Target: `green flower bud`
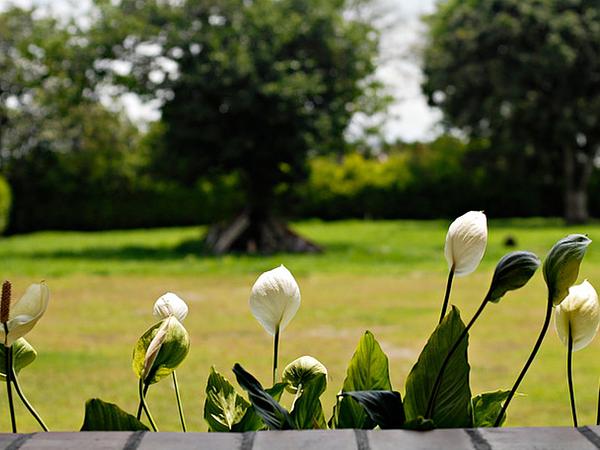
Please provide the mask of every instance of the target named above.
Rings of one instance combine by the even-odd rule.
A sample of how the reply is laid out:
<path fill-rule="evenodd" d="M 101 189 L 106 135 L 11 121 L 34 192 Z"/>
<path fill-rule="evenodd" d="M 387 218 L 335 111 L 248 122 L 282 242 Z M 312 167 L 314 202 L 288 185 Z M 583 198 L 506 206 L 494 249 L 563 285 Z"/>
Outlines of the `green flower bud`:
<path fill-rule="evenodd" d="M 286 389 L 291 393 L 295 394 L 301 386 L 305 387 L 319 377 L 327 378 L 327 370 L 324 365 L 314 358 L 310 356 L 303 356 L 288 364 L 284 370 L 282 376 L 282 380 L 287 383 Z"/>
<path fill-rule="evenodd" d="M 551 249 L 544 263 L 543 270 L 544 278 L 548 288 L 549 301 L 555 306 L 559 304 L 568 294 L 569 288 L 576 282 L 578 275 L 581 262 L 589 245 L 592 241 L 586 236 L 581 234 L 572 234 L 558 241 Z"/>
<path fill-rule="evenodd" d="M 518 251 L 509 253 L 501 258 L 496 267 L 487 296 L 487 300 L 496 303 L 509 291 L 518 289 L 524 286 L 534 274 L 541 263 L 540 259 L 534 253 L 523 251 Z"/>
<path fill-rule="evenodd" d="M 146 331 L 136 344 L 133 355 L 133 369 L 139 379 L 143 379 L 145 384 L 152 384 L 169 375 L 178 367 L 188 354 L 190 343 L 188 333 L 181 323 L 173 316 L 169 316 Z"/>

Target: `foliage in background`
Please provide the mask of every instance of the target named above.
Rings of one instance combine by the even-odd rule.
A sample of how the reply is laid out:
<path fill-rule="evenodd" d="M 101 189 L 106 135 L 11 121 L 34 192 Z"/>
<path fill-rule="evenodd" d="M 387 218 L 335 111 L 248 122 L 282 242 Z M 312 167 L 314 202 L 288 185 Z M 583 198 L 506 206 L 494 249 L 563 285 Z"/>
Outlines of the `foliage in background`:
<path fill-rule="evenodd" d="M 0 176 L 0 234 L 4 231 L 8 225 L 12 201 L 12 195 L 11 190 L 9 185 L 4 177 Z"/>
<path fill-rule="evenodd" d="M 486 167 L 503 166 L 512 170 L 514 179 L 539 178 L 549 185 L 561 180 L 564 218 L 574 223 L 588 220 L 587 198 L 588 186 L 600 142 L 600 57 L 600 4 L 586 0 L 478 0 L 470 1 L 450 0 L 440 3 L 436 12 L 428 18 L 428 40 L 424 55 L 424 91 L 431 105 L 442 109 L 446 126 L 458 128 L 471 137 L 488 139 L 493 144 Z"/>

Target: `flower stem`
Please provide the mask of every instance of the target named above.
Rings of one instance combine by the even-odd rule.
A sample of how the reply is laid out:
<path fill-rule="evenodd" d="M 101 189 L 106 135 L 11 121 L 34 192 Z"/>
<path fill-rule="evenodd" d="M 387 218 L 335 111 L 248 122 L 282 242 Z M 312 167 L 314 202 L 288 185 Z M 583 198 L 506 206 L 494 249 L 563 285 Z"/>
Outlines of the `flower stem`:
<path fill-rule="evenodd" d="M 15 417 L 14 404 L 12 394 L 12 387 L 11 374 L 13 366 L 12 365 L 12 346 L 8 347 L 5 347 L 6 379 L 7 391 L 7 395 L 9 407 L 11 422 L 12 429 L 12 433 L 17 433 L 16 421 Z M 8 336 L 7 324 L 4 323 L 5 332 Z"/>
<path fill-rule="evenodd" d="M 279 348 L 279 344 L 280 330 L 278 325 L 274 336 L 273 358 L 273 385 L 275 385 L 277 378 L 278 356 Z"/>
<path fill-rule="evenodd" d="M 14 385 L 16 391 L 18 395 L 22 402 L 44 431 L 48 432 L 49 430 L 45 424 L 41 417 L 29 402 L 23 393 L 20 387 L 16 373 L 13 366 L 12 371 L 12 381 Z"/>
<path fill-rule="evenodd" d="M 158 430 L 147 405 L 145 400 L 144 385 L 143 381 L 141 378 L 139 381 L 139 387 L 138 392 L 139 390 L 140 401 L 142 408 L 146 415 L 153 431 L 157 432 Z"/>
<path fill-rule="evenodd" d="M 600 425 L 600 383 L 599 386 L 598 391 L 598 395 L 597 412 L 596 425 Z"/>
<path fill-rule="evenodd" d="M 141 418 L 143 408 L 142 404 L 142 400 L 140 397 L 140 399 L 136 416 L 136 417 L 139 421 Z M 149 388 L 149 384 L 144 384 L 143 392 L 143 396 L 145 397 L 147 393 Z"/>
<path fill-rule="evenodd" d="M 174 387 L 176 396 L 178 411 L 181 423 L 183 433 L 187 431 L 186 423 L 179 391 L 177 379 L 175 370 L 172 373 Z"/>
<path fill-rule="evenodd" d="M 450 270 L 448 275 L 445 294 L 441 312 L 440 317 L 438 323 L 439 324 L 441 323 L 446 313 L 449 301 L 450 294 L 454 275 L 454 266 L 452 266 Z"/>
<path fill-rule="evenodd" d="M 570 403 L 574 427 L 578 426 L 577 422 L 577 418 L 575 401 L 573 381 L 572 366 L 573 342 L 571 330 L 571 325 L 569 322 L 568 335 L 567 360 L 567 374 L 569 393 L 570 399 Z"/>
<path fill-rule="evenodd" d="M 532 351 L 510 392 L 493 426 L 498 427 L 506 413 L 506 411 L 519 386 L 533 361 L 540 347 L 547 332 L 551 318 L 553 305 L 551 299 L 548 298 L 545 319 L 542 328 Z"/>
<path fill-rule="evenodd" d="M 429 398 L 427 411 L 425 417 L 430 418 L 433 416 L 436 398 L 441 384 L 443 375 L 450 361 L 452 356 L 468 333 L 471 328 L 483 311 L 488 302 L 487 296 L 483 301 L 478 309 L 465 328 L 447 354 L 440 368 L 435 381 Z"/>

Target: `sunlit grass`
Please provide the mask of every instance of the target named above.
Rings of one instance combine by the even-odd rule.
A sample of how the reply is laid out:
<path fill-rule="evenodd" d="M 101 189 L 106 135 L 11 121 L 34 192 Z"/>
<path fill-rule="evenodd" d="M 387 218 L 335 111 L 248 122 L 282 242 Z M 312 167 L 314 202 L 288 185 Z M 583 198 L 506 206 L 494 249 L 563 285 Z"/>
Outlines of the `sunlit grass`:
<path fill-rule="evenodd" d="M 194 430 L 206 429 L 202 417 L 205 383 L 211 364 L 233 381 L 232 366 L 238 361 L 267 385 L 270 378 L 271 339 L 250 315 L 247 302 L 251 285 L 259 273 L 283 262 L 297 276 L 302 292 L 302 307 L 282 336 L 281 366 L 301 355 L 312 354 L 329 368 L 329 387 L 323 401 L 328 418 L 348 362 L 363 331 L 372 330 L 390 358 L 393 387 L 402 392 L 405 379 L 438 318 L 446 276 L 443 246 L 447 223 L 442 221 L 415 222 L 407 221 L 372 222 L 350 221 L 333 223 L 307 222 L 296 224 L 296 229 L 329 249 L 324 255 L 231 256 L 219 258 L 198 255 L 200 228 L 125 231 L 98 233 L 44 233 L 6 238 L 0 241 L 0 277 L 12 279 L 16 296 L 31 282 L 46 279 L 53 294 L 48 312 L 28 337 L 39 353 L 38 359 L 21 373 L 22 386 L 52 430 L 77 430 L 82 423 L 85 399 L 99 397 L 134 413 L 137 406 L 137 383 L 131 367 L 131 353 L 136 339 L 154 322 L 151 313 L 154 300 L 168 289 L 177 293 L 188 302 L 191 311 L 185 322 L 192 339 L 191 353 L 178 372 L 189 427 Z M 510 387 L 536 338 L 543 319 L 546 292 L 540 270 L 526 289 L 510 294 L 497 305 L 489 305 L 471 335 L 470 356 L 473 393 Z M 525 395 L 512 402 L 507 425 L 570 425 L 570 416 L 565 375 L 565 350 L 551 329 L 536 362 L 519 390 Z M 487 288 L 496 261 L 509 250 L 502 245 L 507 235 L 516 239 L 519 249 L 531 250 L 543 257 L 554 242 L 570 232 L 583 232 L 600 241 L 600 228 L 597 224 L 568 230 L 556 222 L 532 220 L 491 223 L 489 249 L 479 270 L 471 276 L 456 279 L 452 299 L 466 320 L 475 310 Z M 577 403 L 581 424 L 593 423 L 600 361 L 596 342 L 574 355 Z M 166 379 L 151 388 L 148 402 L 161 430 L 177 430 L 179 425 L 173 390 Z M 580 273 L 595 285 L 600 278 L 600 253 L 593 242 Z M 8 431 L 7 410 L 4 392 L 0 390 L 0 430 Z M 18 417 L 20 431 L 32 431 L 37 428 L 21 407 Z"/>

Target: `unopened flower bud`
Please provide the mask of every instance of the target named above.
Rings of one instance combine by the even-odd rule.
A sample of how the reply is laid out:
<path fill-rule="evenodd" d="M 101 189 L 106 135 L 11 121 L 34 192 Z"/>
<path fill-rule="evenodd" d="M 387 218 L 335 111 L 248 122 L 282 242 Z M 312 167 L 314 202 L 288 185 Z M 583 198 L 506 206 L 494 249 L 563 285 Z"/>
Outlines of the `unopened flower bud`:
<path fill-rule="evenodd" d="M 465 276 L 473 272 L 478 266 L 485 252 L 487 243 L 487 222 L 485 214 L 475 211 L 470 211 L 456 219 L 450 226 L 446 237 L 445 250 L 445 255 L 449 269 L 453 269 L 456 276 Z"/>
<path fill-rule="evenodd" d="M 534 274 L 541 263 L 539 258 L 534 253 L 523 251 L 516 251 L 503 256 L 497 264 L 487 296 L 487 300 L 496 303 L 509 291 L 518 289 L 524 286 Z"/>
<path fill-rule="evenodd" d="M 573 344 L 573 350 L 576 351 L 583 348 L 589 344 L 597 333 L 600 322 L 600 307 L 597 292 L 587 280 L 582 283 L 571 287 L 567 296 L 556 308 L 555 325 L 558 334 L 563 344 L 568 345 L 569 327 Z"/>

